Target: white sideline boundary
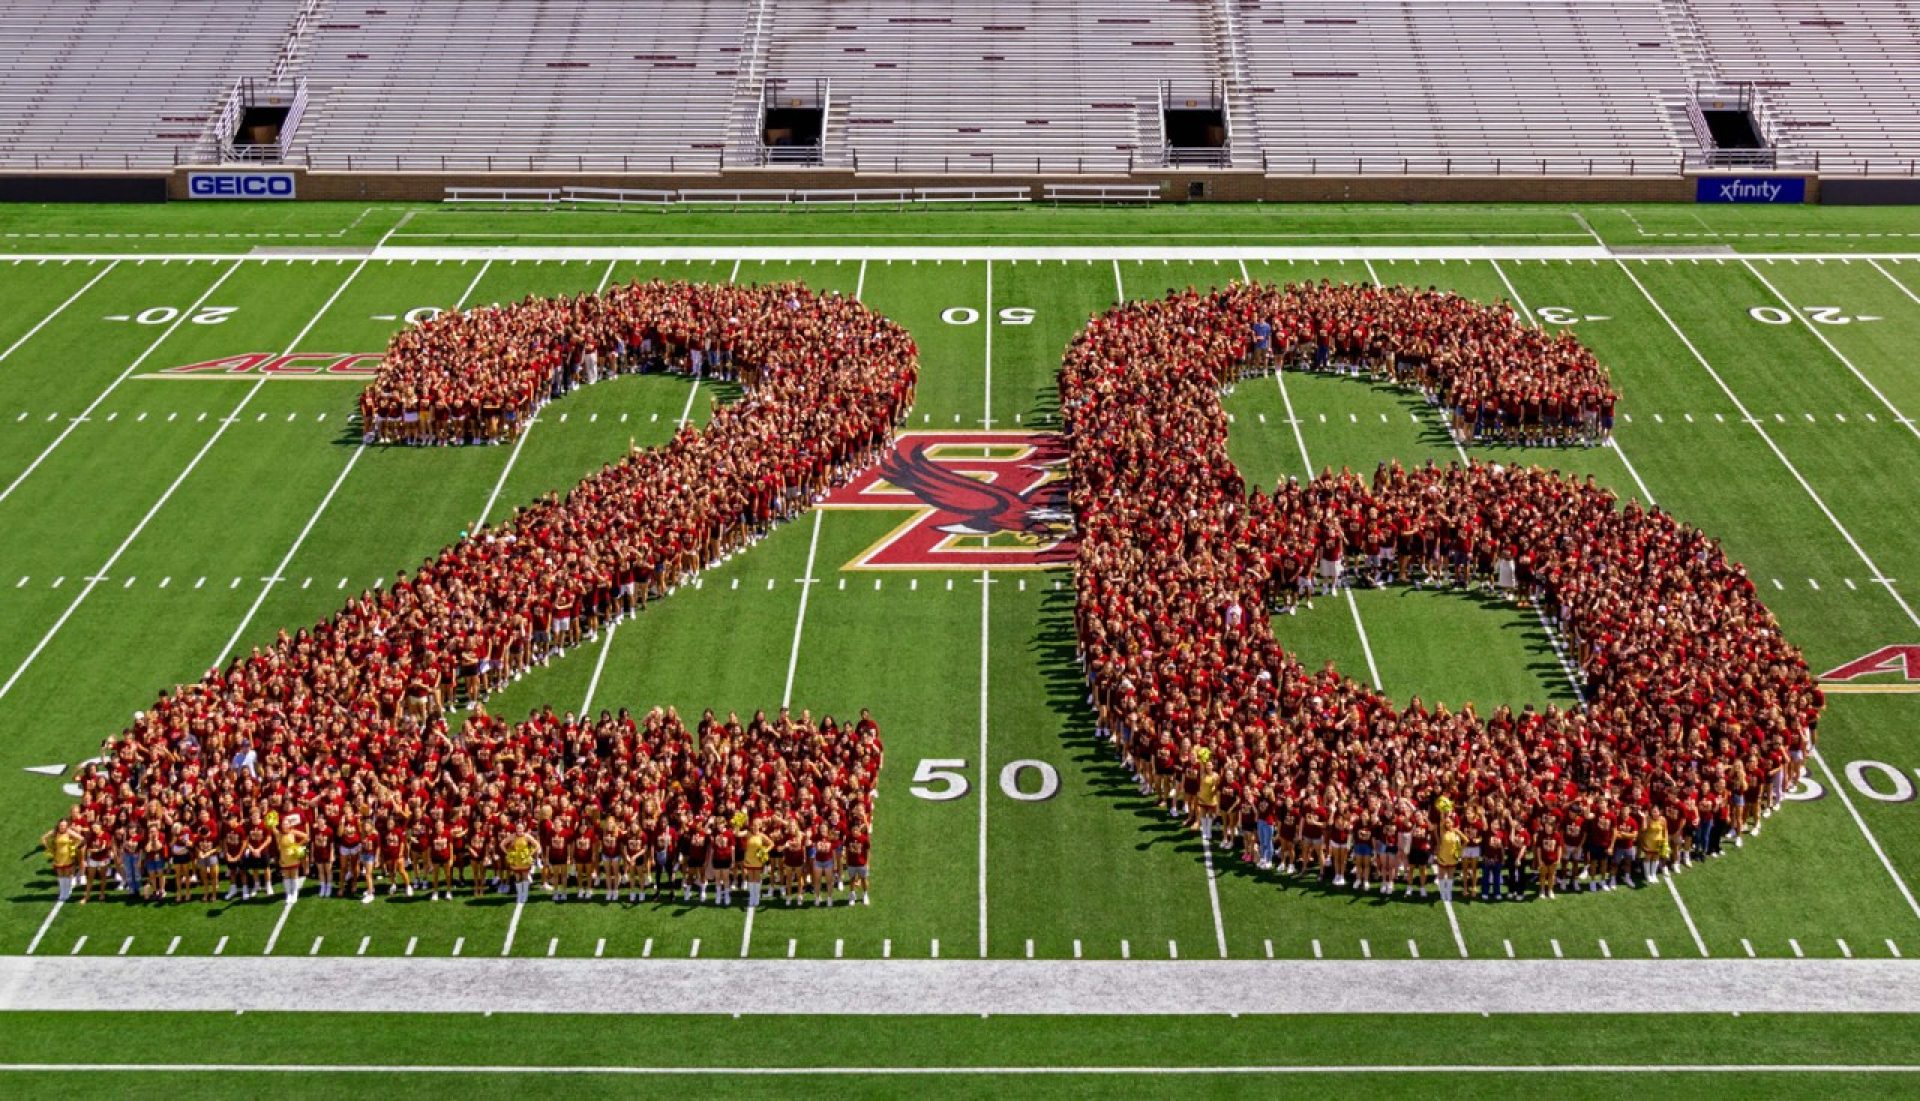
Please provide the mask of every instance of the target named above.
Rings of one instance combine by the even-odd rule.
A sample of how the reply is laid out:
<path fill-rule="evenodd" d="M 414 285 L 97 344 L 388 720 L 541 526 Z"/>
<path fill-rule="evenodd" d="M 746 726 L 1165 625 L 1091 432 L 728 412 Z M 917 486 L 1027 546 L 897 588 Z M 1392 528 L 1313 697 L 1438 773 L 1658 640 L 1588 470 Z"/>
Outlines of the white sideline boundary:
<path fill-rule="evenodd" d="M 1455 1077 L 1522 1075 L 1606 1075 L 1623 1074 L 1908 1075 L 1920 1073 L 1920 1064 L 1742 1063 L 1695 1064 L 1268 1064 L 1143 1066 L 1139 1065 L 1057 1065 L 799 1066 L 777 1067 L 702 1066 L 545 1065 L 149 1063 L 0 1063 L 0 1073 L 231 1073 L 321 1075 L 393 1074 L 470 1076 L 545 1075 L 684 1078 L 870 1077 L 1030 1076 L 1059 1077 L 1107 1076 L 1148 1077 L 1419 1075 L 1442 1074 Z"/>
<path fill-rule="evenodd" d="M 1920 262 L 1920 252 L 1807 252 L 1617 251 L 1604 245 L 1548 246 L 1458 244 L 1426 246 L 1339 245 L 1292 247 L 1263 245 L 1191 248 L 1135 245 L 1023 246 L 643 246 L 558 247 L 484 246 L 381 247 L 343 258 L 376 262 L 461 262 L 490 260 L 532 262 L 869 262 L 916 261 L 1124 262 L 1343 261 L 1615 261 L 1737 265 L 1741 263 Z M 342 261 L 342 252 L 222 253 L 0 253 L 0 264 L 121 261 L 133 264 L 255 263 L 270 264 Z"/>
<path fill-rule="evenodd" d="M 1214 961 L 1210 960 L 843 960 L 340 957 L 170 957 L 60 956 L 0 957 L 0 1011 L 328 1011 L 413 1013 L 596 1013 L 932 1015 L 1125 1015 L 1391 1013 L 1525 1013 L 1920 1012 L 1920 960 L 1836 959 Z"/>

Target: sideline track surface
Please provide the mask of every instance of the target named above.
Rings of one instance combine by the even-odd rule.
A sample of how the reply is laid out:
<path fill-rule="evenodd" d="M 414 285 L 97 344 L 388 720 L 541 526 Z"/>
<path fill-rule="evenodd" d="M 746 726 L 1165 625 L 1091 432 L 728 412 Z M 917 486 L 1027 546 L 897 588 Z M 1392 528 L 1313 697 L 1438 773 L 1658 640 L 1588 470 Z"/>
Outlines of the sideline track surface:
<path fill-rule="evenodd" d="M 1065 961 L 831 961 L 567 959 L 317 959 L 82 957 L 0 957 L 0 1011 L 273 1011 L 302 1006 L 313 1010 L 402 1013 L 612 1013 L 1177 1015 L 1198 1014 L 1920 1012 L 1920 960 Z"/>

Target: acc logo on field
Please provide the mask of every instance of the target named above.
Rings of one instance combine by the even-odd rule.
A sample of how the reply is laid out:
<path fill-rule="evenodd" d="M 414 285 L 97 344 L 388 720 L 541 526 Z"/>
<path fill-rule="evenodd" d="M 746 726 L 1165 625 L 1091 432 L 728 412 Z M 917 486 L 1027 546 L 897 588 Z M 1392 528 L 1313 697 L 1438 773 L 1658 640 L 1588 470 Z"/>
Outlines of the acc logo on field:
<path fill-rule="evenodd" d="M 141 376 L 145 378 L 197 378 L 201 379 L 252 378 L 265 375 L 274 378 L 365 379 L 374 376 L 383 357 L 381 353 L 300 353 L 280 354 L 260 352 L 239 354 L 203 362 L 179 366 Z"/>
<path fill-rule="evenodd" d="M 1043 569 L 1068 565 L 1074 556 L 1074 537 L 1064 477 L 1067 450 L 1058 436 L 1039 433 L 996 431 L 903 433 L 883 461 L 827 497 L 822 507 L 849 509 L 910 509 L 915 515 L 845 567 L 849 569 Z"/>
<path fill-rule="evenodd" d="M 1823 674 L 1819 678 L 1823 690 L 1830 692 L 1861 693 L 1920 693 L 1920 645 L 1887 645 Z M 1900 680 L 1868 680 L 1872 678 L 1898 676 Z"/>
<path fill-rule="evenodd" d="M 188 194 L 193 199 L 253 199 L 266 200 L 291 199 L 295 197 L 295 179 L 291 172 L 194 172 L 188 176 Z"/>

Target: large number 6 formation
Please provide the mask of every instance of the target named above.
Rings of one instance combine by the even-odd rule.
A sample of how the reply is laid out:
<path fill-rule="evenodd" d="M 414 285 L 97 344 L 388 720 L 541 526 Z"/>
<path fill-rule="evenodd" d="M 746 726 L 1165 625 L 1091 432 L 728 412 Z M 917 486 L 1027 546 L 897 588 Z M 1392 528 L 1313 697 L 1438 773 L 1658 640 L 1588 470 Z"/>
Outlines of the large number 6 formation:
<path fill-rule="evenodd" d="M 1735 805 L 1757 806 L 1793 780 L 1818 718 L 1818 690 L 1744 576 L 1703 533 L 1555 473 L 1482 464 L 1332 475 L 1249 495 L 1227 454 L 1221 388 L 1297 352 L 1314 365 L 1366 362 L 1454 410 L 1458 431 L 1520 442 L 1564 442 L 1603 434 L 1614 394 L 1594 359 L 1574 341 L 1519 328 L 1511 313 L 1429 293 L 1326 285 L 1243 287 L 1124 306 L 1094 320 L 1069 349 L 1060 383 L 1079 526 L 1077 629 L 1098 718 L 1152 789 L 1208 830 L 1223 804 L 1231 827 L 1257 827 L 1260 858 L 1347 872 L 1349 857 L 1458 859 L 1466 845 L 1571 842 L 1570 860 L 1610 860 L 1653 817 L 1686 831 Z M 462 694 L 470 702 L 763 534 L 878 457 L 914 399 L 916 349 L 904 330 L 852 301 L 791 286 L 749 288 L 656 283 L 437 317 L 397 336 L 361 408 L 371 438 L 418 443 L 499 441 L 519 434 L 543 403 L 606 374 L 664 366 L 738 376 L 747 396 L 713 417 L 467 537 L 334 615 L 159 698 L 82 778 L 83 798 L 53 845 L 57 866 L 123 829 L 175 853 L 246 848 L 280 823 L 282 863 L 300 864 L 309 844 L 348 847 L 400 836 L 476 866 L 524 862 L 522 838 L 657 838 L 668 828 L 726 846 L 762 830 L 864 855 L 881 748 L 874 723 L 808 719 L 703 720 L 696 739 L 672 712 L 579 719 L 543 711 L 511 727 L 479 709 L 447 721 Z M 1340 585 L 1355 568 L 1375 581 L 1476 579 L 1540 601 L 1572 647 L 1585 681 L 1581 707 L 1492 713 L 1395 706 L 1332 669 L 1311 674 L 1273 638 L 1269 607 Z"/>

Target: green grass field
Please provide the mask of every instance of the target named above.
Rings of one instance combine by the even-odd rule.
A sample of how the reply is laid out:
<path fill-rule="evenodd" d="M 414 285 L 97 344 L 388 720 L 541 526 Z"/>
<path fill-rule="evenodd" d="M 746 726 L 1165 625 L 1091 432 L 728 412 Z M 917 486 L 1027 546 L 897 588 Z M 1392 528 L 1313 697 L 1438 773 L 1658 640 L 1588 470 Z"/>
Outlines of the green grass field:
<path fill-rule="evenodd" d="M 377 353 L 410 311 L 584 290 L 635 278 L 802 282 L 859 296 L 912 330 L 922 350 L 922 382 L 909 429 L 1046 428 L 1060 351 L 1089 317 L 1117 300 L 1232 280 L 1365 280 L 1446 287 L 1579 332 L 1624 392 L 1617 448 L 1518 453 L 1477 448 L 1477 459 L 1554 464 L 1662 506 L 1724 540 L 1818 672 L 1920 636 L 1907 588 L 1920 571 L 1914 487 L 1919 486 L 1920 217 L 1914 211 L 1423 207 L 602 215 L 330 206 L 206 210 L 181 204 L 160 208 L 0 208 L 0 296 L 0 852 L 0 954 L 109 955 L 500 956 L 1197 959 L 1882 958 L 1920 952 L 1918 694 L 1833 693 L 1823 722 L 1816 797 L 1792 802 L 1742 849 L 1659 888 L 1457 907 L 1309 888 L 1217 855 L 1210 877 L 1197 841 L 1145 801 L 1092 733 L 1074 653 L 1067 573 L 847 570 L 903 513 L 819 511 L 493 699 L 493 711 L 674 704 L 682 713 L 795 705 L 842 715 L 870 706 L 888 739 L 876 824 L 871 907 L 761 911 L 750 930 L 740 909 L 666 902 L 608 904 L 321 900 L 208 905 L 53 904 L 53 880 L 34 842 L 68 804 L 62 782 L 156 692 L 341 605 L 484 519 L 496 519 L 732 396 L 670 377 L 622 378 L 551 405 L 517 447 L 426 450 L 359 447 L 352 380 L 158 375 L 165 369 L 251 353 Z M 1329 659 L 1402 699 L 1521 703 L 1572 698 L 1541 624 L 1520 610 L 1454 595 L 1387 589 L 1276 621 L 1279 636 L 1312 664 Z M 1417 397 L 1355 381 L 1291 376 L 1242 385 L 1228 400 L 1236 462 L 1253 480 L 1457 454 Z M 1599 242 L 1696 250 L 1693 255 L 1490 260 L 1467 246 L 1590 247 Z M 12 1042 L 7 1062 L 154 1058 L 156 1027 L 63 1055 Z M 1174 259 L 980 259 L 945 251 L 1154 245 Z M 481 243 L 655 250 L 644 259 L 558 259 L 448 252 Z M 946 761 L 968 781 L 965 797 L 935 802 L 909 792 L 922 761 Z M 1343 248 L 1347 258 L 1240 260 L 1207 255 L 1223 246 Z M 1024 1060 L 1060 1062 L 1107 1040 L 1019 1036 Z M 806 248 L 809 260 L 681 260 L 673 250 Z M 487 1058 L 488 1039 L 473 1031 L 451 1049 L 393 1055 L 432 1062 Z M 259 246 L 357 246 L 362 256 L 241 256 Z M 90 1089 L 201 1090 L 205 1081 L 86 1079 Z M 1051 799 L 1014 799 L 1001 777 L 1017 761 L 1020 791 L 1058 774 Z M 363 255 L 390 232 L 389 246 L 434 246 L 434 259 Z M 1881 1058 L 1831 1024 L 1853 1062 Z M 1433 250 L 1414 261 L 1363 252 L 1407 245 Z M 1398 1062 L 1391 1050 L 1301 1057 Z M 1475 1085 L 1519 1094 L 1541 1083 L 1504 1079 Z M 1741 1084 L 1758 1095 L 1796 1090 L 1791 1081 Z M 1255 1080 L 1167 1088 L 1254 1091 Z M 233 1025 L 205 1023 L 210 1057 Z M 81 1081 L 48 1077 L 35 1093 L 79 1089 Z M 1655 1057 L 1628 1038 L 1614 1061 Z M 1822 1093 L 1885 1086 L 1833 1079 Z M 1425 1092 L 1418 1075 L 1378 1091 Z M 283 1084 L 231 1078 L 231 1093 Z"/>

